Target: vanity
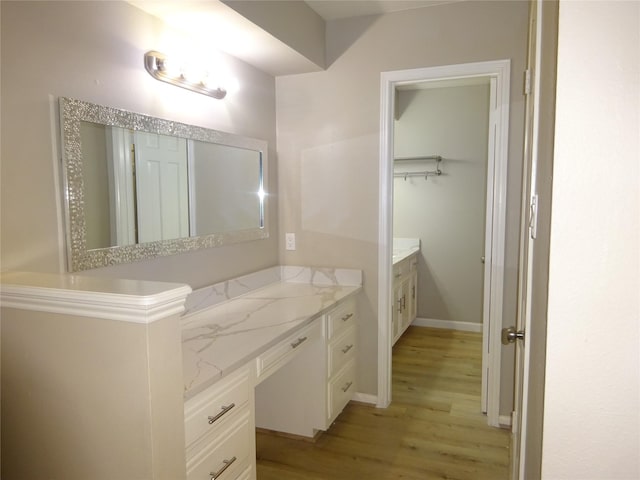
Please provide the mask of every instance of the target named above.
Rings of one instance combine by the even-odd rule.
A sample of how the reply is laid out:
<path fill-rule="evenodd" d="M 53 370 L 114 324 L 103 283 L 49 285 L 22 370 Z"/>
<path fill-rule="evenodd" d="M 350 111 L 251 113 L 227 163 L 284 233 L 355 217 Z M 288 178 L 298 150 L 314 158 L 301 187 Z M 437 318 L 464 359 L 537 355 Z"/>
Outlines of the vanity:
<path fill-rule="evenodd" d="M 281 267 L 196 292 L 195 296 L 204 297 L 193 312 L 188 306 L 182 325 L 186 467 L 188 479 L 255 479 L 255 427 L 312 438 L 319 432 L 327 430 L 351 398 L 356 389 L 357 314 L 355 296 L 361 290 L 361 272 L 352 270 Z M 216 296 L 219 292 L 230 292 L 234 288 L 247 291 L 218 304 Z M 256 289 L 247 286 L 267 280 L 272 275 L 276 280 Z"/>
<path fill-rule="evenodd" d="M 44 470 L 48 478 L 73 479 L 77 478 L 204 479 L 255 479 L 255 427 L 311 437 L 330 426 L 356 390 L 357 295 L 361 288 L 361 271 L 296 267 L 275 267 L 192 292 L 187 285 L 107 279 L 78 275 L 12 273 L 2 274 L 3 470 L 8 478 L 34 478 Z"/>
<path fill-rule="evenodd" d="M 393 290 L 392 325 L 392 345 L 396 342 L 416 318 L 417 312 L 417 284 L 418 280 L 417 263 L 418 252 L 420 251 L 420 240 L 409 238 L 394 238 L 393 245 L 393 282 L 392 286 Z"/>

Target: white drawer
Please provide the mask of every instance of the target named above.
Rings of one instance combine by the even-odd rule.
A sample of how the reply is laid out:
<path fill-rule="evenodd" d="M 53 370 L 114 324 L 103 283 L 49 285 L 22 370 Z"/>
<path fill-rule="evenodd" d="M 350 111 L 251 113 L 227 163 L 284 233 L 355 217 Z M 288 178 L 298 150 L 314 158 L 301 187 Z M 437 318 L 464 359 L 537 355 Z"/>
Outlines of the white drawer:
<path fill-rule="evenodd" d="M 340 370 L 346 363 L 355 357 L 357 330 L 354 324 L 351 327 L 330 342 L 328 346 L 328 377 L 330 377 Z"/>
<path fill-rule="evenodd" d="M 187 447 L 204 435 L 211 431 L 226 420 L 235 416 L 247 402 L 249 397 L 249 378 L 248 369 L 242 368 L 241 370 L 232 374 L 228 377 L 220 380 L 203 392 L 190 399 L 185 405 L 185 443 Z"/>
<path fill-rule="evenodd" d="M 263 380 L 302 351 L 309 345 L 322 337 L 322 319 L 316 319 L 312 323 L 271 348 L 262 354 L 257 359 L 257 378 L 258 382 Z"/>
<path fill-rule="evenodd" d="M 414 272 L 417 271 L 417 267 L 418 263 L 417 255 L 413 255 L 415 256 L 410 257 L 409 262 L 410 262 L 410 266 L 409 268 L 410 272 Z"/>
<path fill-rule="evenodd" d="M 417 270 L 418 259 L 416 254 L 414 254 L 393 265 L 393 280 L 398 280 L 408 274 Z"/>
<path fill-rule="evenodd" d="M 330 339 L 356 322 L 356 307 L 354 299 L 346 301 L 327 313 L 328 327 L 328 338 Z"/>
<path fill-rule="evenodd" d="M 225 428 L 220 428 L 220 433 L 197 454 L 187 461 L 187 480 L 235 480 L 250 464 L 250 440 L 255 434 L 250 427 L 250 415 L 248 411 L 236 421 L 227 423 Z"/>
<path fill-rule="evenodd" d="M 404 261 L 403 261 L 393 265 L 393 280 L 397 280 L 401 278 L 406 272 L 405 273 L 406 268 L 404 264 Z"/>
<path fill-rule="evenodd" d="M 255 475 L 253 475 L 254 471 L 253 467 L 251 464 L 242 472 L 241 472 L 237 478 L 237 480 L 250 480 L 255 479 Z"/>
<path fill-rule="evenodd" d="M 355 377 L 356 375 L 355 360 L 352 360 L 328 383 L 328 411 L 327 413 L 328 425 L 330 425 L 351 399 L 356 390 Z"/>

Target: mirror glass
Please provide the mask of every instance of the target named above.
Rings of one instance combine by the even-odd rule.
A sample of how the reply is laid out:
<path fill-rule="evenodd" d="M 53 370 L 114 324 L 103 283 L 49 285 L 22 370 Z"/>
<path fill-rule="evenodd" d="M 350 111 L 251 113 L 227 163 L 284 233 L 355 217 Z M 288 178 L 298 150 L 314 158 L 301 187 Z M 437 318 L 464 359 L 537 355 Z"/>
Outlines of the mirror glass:
<path fill-rule="evenodd" d="M 155 118 L 71 99 L 61 98 L 60 103 L 64 158 L 65 200 L 67 217 L 69 270 L 75 271 L 268 237 L 265 219 L 265 181 L 267 143 L 263 141 Z"/>

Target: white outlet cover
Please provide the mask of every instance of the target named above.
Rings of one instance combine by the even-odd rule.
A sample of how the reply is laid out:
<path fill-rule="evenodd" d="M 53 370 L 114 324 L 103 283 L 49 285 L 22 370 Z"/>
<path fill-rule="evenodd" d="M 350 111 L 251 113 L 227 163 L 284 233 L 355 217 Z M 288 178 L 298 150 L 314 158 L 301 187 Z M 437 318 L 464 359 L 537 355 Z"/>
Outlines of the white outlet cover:
<path fill-rule="evenodd" d="M 295 250 L 296 248 L 296 244 L 295 233 L 286 233 L 285 236 L 285 248 L 288 250 Z"/>

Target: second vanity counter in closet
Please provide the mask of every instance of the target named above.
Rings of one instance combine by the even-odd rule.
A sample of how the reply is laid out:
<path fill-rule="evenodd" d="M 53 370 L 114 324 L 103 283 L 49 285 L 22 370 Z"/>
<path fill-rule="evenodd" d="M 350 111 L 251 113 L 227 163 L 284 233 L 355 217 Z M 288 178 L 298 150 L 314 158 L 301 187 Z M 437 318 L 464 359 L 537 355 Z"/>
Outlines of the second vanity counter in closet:
<path fill-rule="evenodd" d="M 418 256 L 420 249 L 420 240 L 409 238 L 394 238 L 393 245 L 393 292 L 392 327 L 392 344 L 394 344 L 406 330 L 415 319 L 417 314 L 417 288 L 418 274 L 417 270 Z"/>
<path fill-rule="evenodd" d="M 355 296 L 361 289 L 361 272 L 356 270 L 295 267 L 276 267 L 258 273 L 195 291 L 188 300 L 182 322 L 187 478 L 255 478 L 255 461 L 254 426 L 310 437 L 320 430 L 326 430 L 355 392 L 355 363 L 356 323 Z"/>

